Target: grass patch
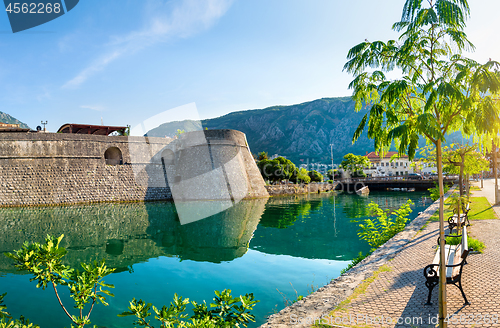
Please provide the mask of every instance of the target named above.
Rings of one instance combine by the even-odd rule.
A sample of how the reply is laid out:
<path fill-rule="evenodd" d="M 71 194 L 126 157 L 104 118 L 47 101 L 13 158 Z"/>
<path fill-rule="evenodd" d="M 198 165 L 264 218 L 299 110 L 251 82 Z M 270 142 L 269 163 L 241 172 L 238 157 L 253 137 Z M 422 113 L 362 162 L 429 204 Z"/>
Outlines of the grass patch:
<path fill-rule="evenodd" d="M 481 191 L 481 188 L 477 186 L 471 186 L 469 189 L 472 191 Z"/>
<path fill-rule="evenodd" d="M 468 237 L 467 239 L 468 247 L 469 249 L 473 249 L 473 251 L 477 252 L 482 253 L 486 247 L 484 243 L 483 242 L 479 240 L 474 238 Z M 461 243 L 461 237 L 446 237 L 446 244 L 453 245 L 457 245 Z"/>
<path fill-rule="evenodd" d="M 471 204 L 469 205 L 471 209 L 468 216 L 470 220 L 477 220 L 498 219 L 493 209 L 485 197 L 470 197 Z M 446 208 L 450 205 L 450 198 L 446 198 L 444 206 L 445 207 L 444 216 L 445 220 L 446 220 L 453 215 L 453 211 Z M 435 222 L 439 221 L 439 211 L 436 211 L 429 219 L 429 221 Z"/>
<path fill-rule="evenodd" d="M 477 220 L 498 219 L 492 207 L 486 198 L 487 197 L 470 197 L 471 202 L 470 207 L 471 209 L 468 216 L 470 220 Z"/>
<path fill-rule="evenodd" d="M 471 248 L 476 252 L 483 253 L 483 252 L 486 247 L 483 242 L 482 242 L 477 239 L 472 238 L 468 238 L 468 245 L 469 249 Z"/>

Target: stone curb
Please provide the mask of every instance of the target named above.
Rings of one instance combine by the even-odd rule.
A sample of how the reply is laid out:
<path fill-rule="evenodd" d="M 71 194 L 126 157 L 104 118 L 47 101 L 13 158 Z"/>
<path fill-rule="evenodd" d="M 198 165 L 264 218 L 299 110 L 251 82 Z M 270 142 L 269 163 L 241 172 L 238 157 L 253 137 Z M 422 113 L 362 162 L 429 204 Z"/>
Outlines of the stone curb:
<path fill-rule="evenodd" d="M 428 207 L 425 211 L 420 213 L 404 230 L 393 237 L 369 256 L 363 260 L 344 274 L 322 287 L 312 294 L 275 314 L 271 315 L 265 323 L 258 328 L 267 328 L 271 327 L 275 328 L 290 327 L 309 327 L 312 320 L 304 320 L 300 324 L 300 318 L 315 318 L 320 319 L 322 315 L 327 315 L 339 305 L 342 301 L 346 300 L 363 281 L 368 278 L 383 265 L 388 263 L 392 259 L 408 244 L 428 220 L 439 208 L 439 199 Z M 455 185 L 444 195 L 445 199 L 454 191 Z"/>

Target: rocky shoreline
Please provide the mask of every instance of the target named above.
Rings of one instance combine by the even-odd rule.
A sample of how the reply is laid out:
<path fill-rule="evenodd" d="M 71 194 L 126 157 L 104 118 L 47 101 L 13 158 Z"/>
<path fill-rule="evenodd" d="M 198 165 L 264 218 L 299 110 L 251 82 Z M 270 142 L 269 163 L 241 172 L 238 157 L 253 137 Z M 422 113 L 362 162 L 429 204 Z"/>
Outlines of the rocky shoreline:
<path fill-rule="evenodd" d="M 287 195 L 302 194 L 323 192 L 327 192 L 334 191 L 338 183 L 331 184 L 329 183 L 313 183 L 309 184 L 290 184 L 268 185 L 265 186 L 270 196 L 282 196 Z"/>

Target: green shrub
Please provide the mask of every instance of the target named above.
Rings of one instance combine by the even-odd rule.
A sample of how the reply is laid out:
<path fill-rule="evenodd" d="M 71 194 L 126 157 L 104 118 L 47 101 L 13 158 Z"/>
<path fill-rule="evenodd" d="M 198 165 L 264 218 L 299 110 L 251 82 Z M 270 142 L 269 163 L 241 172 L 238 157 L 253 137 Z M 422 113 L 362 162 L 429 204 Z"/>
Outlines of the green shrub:
<path fill-rule="evenodd" d="M 381 210 L 378 204 L 372 202 L 368 205 L 369 211 L 378 217 L 375 219 L 368 218 L 363 220 L 363 223 L 359 224 L 360 230 L 358 233 L 361 239 L 367 241 L 372 248 L 372 251 L 382 245 L 399 232 L 404 230 L 405 227 L 408 220 L 408 216 L 412 211 L 410 206 L 414 204 L 410 199 L 404 204 L 398 209 L 392 212 L 391 214 L 389 210 Z"/>
<path fill-rule="evenodd" d="M 91 322 L 89 318 L 95 304 L 101 303 L 107 307 L 106 296 L 115 296 L 105 288 L 114 288 L 114 286 L 105 284 L 102 278 L 112 273 L 115 269 L 108 269 L 103 261 L 90 264 L 82 263 L 82 271 L 76 270 L 67 266 L 62 263 L 62 258 L 67 254 L 66 249 L 59 246 L 64 234 L 57 238 L 49 236 L 45 240 L 45 244 L 33 243 L 24 242 L 22 249 L 13 252 L 4 254 L 15 261 L 15 265 L 18 269 L 30 272 L 33 276 L 32 281 L 37 281 L 37 288 L 41 288 L 44 290 L 49 286 L 53 288 L 56 297 L 67 316 L 78 327 L 83 327 Z M 79 315 L 71 315 L 63 304 L 59 296 L 57 289 L 57 285 L 67 286 L 71 297 L 74 301 L 74 308 L 79 310 Z M 83 311 L 85 306 L 91 302 L 91 306 L 86 315 Z"/>
<path fill-rule="evenodd" d="M 486 248 L 485 244 L 477 239 L 472 238 L 468 238 L 468 248 L 478 252 L 483 253 L 484 249 Z"/>
<path fill-rule="evenodd" d="M 430 193 L 430 198 L 434 201 L 438 200 L 440 195 L 439 194 L 439 187 L 437 183 L 435 181 L 435 187 L 427 189 Z M 445 194 L 449 191 L 450 187 L 450 186 L 445 184 L 444 187 L 444 194 Z"/>
<path fill-rule="evenodd" d="M 15 266 L 20 270 L 24 270 L 33 274 L 31 281 L 37 281 L 37 288 L 45 289 L 48 285 L 53 288 L 58 301 L 63 310 L 72 322 L 71 328 L 81 328 L 90 323 L 89 317 L 95 304 L 100 303 L 107 306 L 106 296 L 115 296 L 106 289 L 115 287 L 106 283 L 101 279 L 115 270 L 106 268 L 104 260 L 90 264 L 81 263 L 82 271 L 74 269 L 62 264 L 62 259 L 66 254 L 66 249 L 59 246 L 63 235 L 57 238 L 49 236 L 45 239 L 45 244 L 31 243 L 25 242 L 21 249 L 5 255 L 15 261 Z M 216 296 L 210 306 L 210 310 L 205 302 L 201 303 L 192 302 L 194 314 L 187 320 L 188 315 L 184 313 L 190 300 L 175 296 L 169 307 L 164 306 L 160 309 L 135 298 L 130 302 L 129 311 L 123 312 L 120 316 L 135 315 L 138 319 L 134 324 L 153 328 L 146 319 L 151 315 L 151 308 L 156 314 L 155 318 L 161 322 L 161 327 L 212 328 L 246 327 L 250 321 L 255 322 L 255 317 L 250 312 L 258 301 L 254 300 L 253 294 L 248 294 L 244 296 L 232 297 L 230 289 L 221 292 L 215 291 Z M 3 304 L 5 293 L 0 298 L 0 328 L 40 328 L 22 317 L 13 321 Z M 79 315 L 71 315 L 60 298 L 57 289 L 58 285 L 67 286 L 71 297 L 74 301 L 74 308 L 78 310 Z M 91 307 L 85 315 L 84 310 L 89 303 Z"/>
<path fill-rule="evenodd" d="M 484 249 L 486 248 L 483 242 L 482 242 L 477 239 L 468 237 L 467 242 L 469 250 L 471 249 L 478 252 L 483 253 Z M 461 237 L 446 237 L 446 244 L 453 245 L 457 245 L 461 243 Z"/>
<path fill-rule="evenodd" d="M 205 302 L 199 303 L 185 299 L 175 294 L 174 299 L 168 307 L 164 305 L 160 310 L 150 303 L 146 303 L 141 300 L 138 301 L 134 298 L 130 303 L 129 310 L 118 315 L 120 317 L 135 315 L 138 319 L 133 323 L 139 326 L 154 328 L 147 319 L 151 316 L 151 309 L 154 311 L 156 319 L 161 323 L 159 327 L 213 328 L 246 327 L 250 321 L 255 322 L 255 316 L 249 313 L 258 301 L 254 301 L 254 294 L 246 294 L 245 296 L 235 297 L 231 297 L 231 290 L 223 290 L 223 292 L 215 291 L 214 303 L 210 304 L 210 310 Z M 193 315 L 187 320 L 188 315 L 184 313 L 189 303 L 193 305 Z"/>

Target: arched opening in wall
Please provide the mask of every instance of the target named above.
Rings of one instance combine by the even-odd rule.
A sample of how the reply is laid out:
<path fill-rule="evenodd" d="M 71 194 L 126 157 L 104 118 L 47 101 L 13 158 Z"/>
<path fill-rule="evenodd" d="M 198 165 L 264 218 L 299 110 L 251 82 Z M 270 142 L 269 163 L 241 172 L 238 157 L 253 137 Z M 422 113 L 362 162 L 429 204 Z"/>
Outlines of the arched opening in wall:
<path fill-rule="evenodd" d="M 111 147 L 106 150 L 106 151 L 104 155 L 105 159 L 107 165 L 121 165 L 123 164 L 123 160 L 122 153 L 120 149 L 116 147 Z"/>

